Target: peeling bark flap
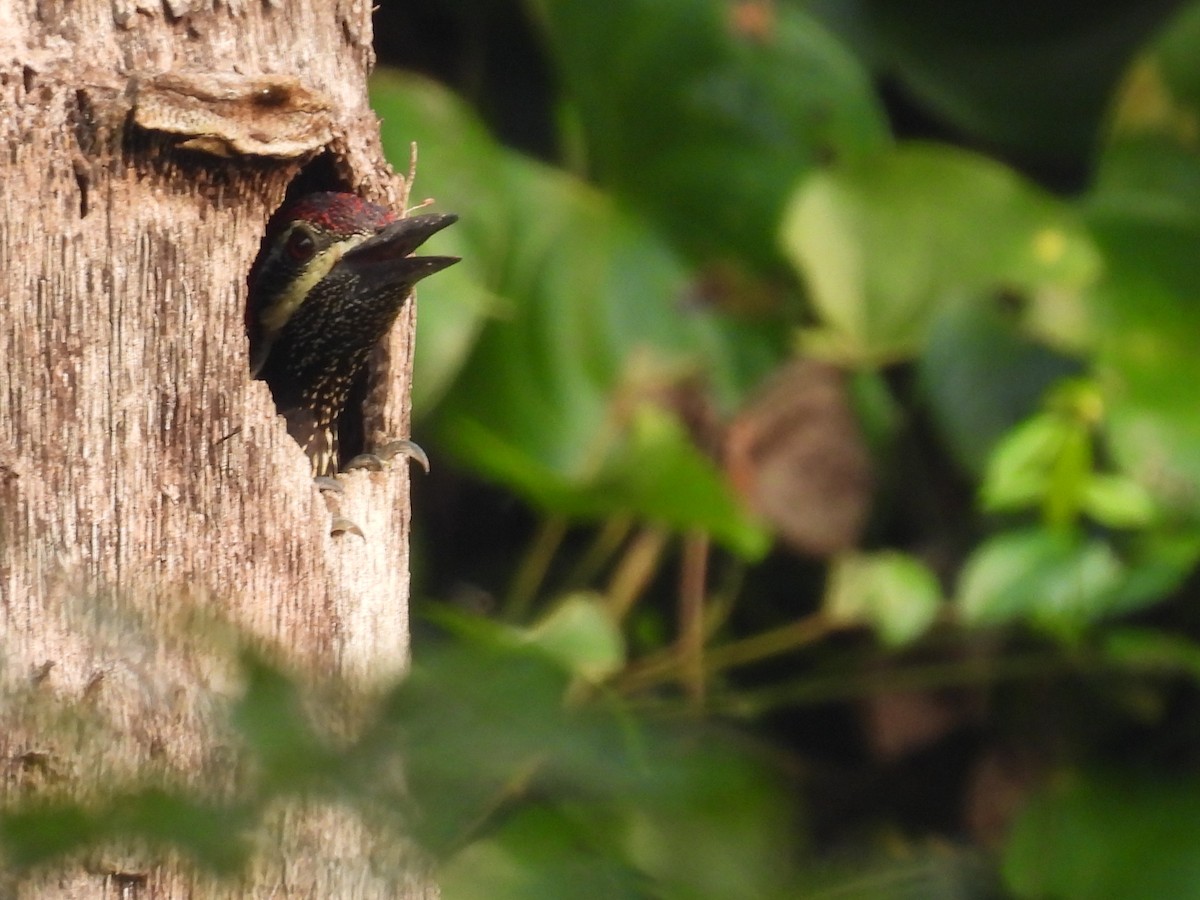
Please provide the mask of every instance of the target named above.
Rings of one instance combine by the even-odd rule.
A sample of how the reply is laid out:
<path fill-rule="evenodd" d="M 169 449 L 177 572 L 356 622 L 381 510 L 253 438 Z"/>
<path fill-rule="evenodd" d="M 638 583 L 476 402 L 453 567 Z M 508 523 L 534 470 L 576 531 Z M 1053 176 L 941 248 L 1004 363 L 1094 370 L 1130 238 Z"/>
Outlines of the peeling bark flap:
<path fill-rule="evenodd" d="M 294 158 L 318 151 L 331 141 L 332 103 L 329 97 L 289 76 L 173 72 L 135 81 L 133 122 L 143 129 L 185 136 L 180 147 L 222 157 L 241 155 Z"/>

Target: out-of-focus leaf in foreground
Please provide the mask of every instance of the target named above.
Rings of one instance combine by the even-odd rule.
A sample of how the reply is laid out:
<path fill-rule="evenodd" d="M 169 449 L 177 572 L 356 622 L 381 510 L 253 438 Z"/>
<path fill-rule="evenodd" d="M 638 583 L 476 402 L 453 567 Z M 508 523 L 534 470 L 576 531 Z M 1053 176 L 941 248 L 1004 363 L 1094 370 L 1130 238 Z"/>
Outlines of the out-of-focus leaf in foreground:
<path fill-rule="evenodd" d="M 1200 785 L 1195 778 L 1092 774 L 1067 776 L 1040 793 L 1018 818 L 1005 854 L 1004 871 L 1009 885 L 1019 897 L 1055 897 L 1070 900 L 1150 900 L 1168 897 L 1186 900 L 1200 897 L 1200 858 L 1194 851 L 1200 836 Z"/>
<path fill-rule="evenodd" d="M 412 675 L 393 694 L 381 719 L 403 757 L 414 813 L 413 825 L 423 844 L 445 860 L 447 898 L 639 896 L 718 898 L 781 898 L 792 874 L 786 845 L 795 837 L 769 771 L 724 735 L 706 728 L 680 728 L 639 720 L 618 702 L 567 702 L 571 671 L 562 667 L 560 641 L 553 657 L 542 650 L 546 629 L 521 630 L 443 611 L 436 618 L 461 637 L 419 654 Z"/>

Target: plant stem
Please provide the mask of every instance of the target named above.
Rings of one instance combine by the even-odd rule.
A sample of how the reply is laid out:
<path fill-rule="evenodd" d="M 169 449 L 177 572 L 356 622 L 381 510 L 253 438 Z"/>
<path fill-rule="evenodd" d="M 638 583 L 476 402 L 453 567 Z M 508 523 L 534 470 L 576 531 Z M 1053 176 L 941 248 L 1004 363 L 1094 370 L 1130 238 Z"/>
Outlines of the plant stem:
<path fill-rule="evenodd" d="M 1077 672 L 1084 665 L 1079 659 L 1051 653 L 1039 653 L 1017 658 L 988 658 L 969 661 L 959 660 L 887 669 L 883 671 L 806 677 L 792 683 L 728 697 L 722 712 L 747 717 L 754 717 L 780 705 L 817 704 L 897 691 L 925 691 L 1043 677 L 1049 674 Z"/>
<path fill-rule="evenodd" d="M 684 539 L 680 578 L 680 591 L 678 612 L 679 632 L 676 649 L 681 679 L 693 710 L 698 711 L 703 706 L 705 689 L 704 648 L 706 635 L 705 620 L 705 606 L 709 541 L 707 534 L 695 530 Z"/>
<path fill-rule="evenodd" d="M 809 645 L 842 627 L 829 619 L 819 611 L 786 625 L 719 647 L 709 649 L 705 661 L 708 674 L 755 662 Z M 620 679 L 619 688 L 626 693 L 639 690 L 672 680 L 677 677 L 676 671 L 680 663 L 678 655 L 672 652 L 657 654 L 647 659 Z"/>
<path fill-rule="evenodd" d="M 560 516 L 552 516 L 544 520 L 525 554 L 515 575 L 504 605 L 506 616 L 510 621 L 520 621 L 526 618 L 538 593 L 541 589 L 549 567 L 566 534 L 568 521 Z"/>
<path fill-rule="evenodd" d="M 567 577 L 566 582 L 570 588 L 580 588 L 589 584 L 612 557 L 631 532 L 634 524 L 634 518 L 625 514 L 606 519 L 583 555 Z"/>
<path fill-rule="evenodd" d="M 635 537 L 619 562 L 606 593 L 610 612 L 616 622 L 622 621 L 645 589 L 658 566 L 667 541 L 667 533 L 659 528 L 645 528 Z"/>

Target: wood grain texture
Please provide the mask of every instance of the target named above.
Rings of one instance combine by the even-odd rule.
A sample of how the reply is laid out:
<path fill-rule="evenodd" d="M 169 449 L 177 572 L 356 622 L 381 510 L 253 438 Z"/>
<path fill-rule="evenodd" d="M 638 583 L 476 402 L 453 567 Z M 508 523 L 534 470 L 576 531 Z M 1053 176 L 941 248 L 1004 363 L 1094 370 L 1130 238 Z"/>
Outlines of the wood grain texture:
<path fill-rule="evenodd" d="M 217 790 L 228 781 L 228 739 L 218 724 L 239 688 L 234 634 L 251 636 L 301 673 L 367 687 L 397 678 L 407 662 L 408 476 L 404 469 L 348 474 L 344 494 L 330 502 L 312 487 L 307 460 L 276 414 L 266 385 L 249 379 L 244 319 L 246 279 L 267 219 L 308 157 L 303 118 L 282 117 L 301 133 L 272 137 L 272 116 L 231 142 L 219 134 L 186 147 L 186 131 L 134 124 L 139 85 L 212 83 L 236 94 L 241 80 L 267 104 L 282 102 L 262 85 L 298 84 L 344 183 L 381 202 L 401 205 L 407 188 L 384 162 L 364 82 L 371 64 L 370 0 L 167 0 L 0 2 L 0 637 L 0 760 L 45 759 L 57 790 L 83 792 L 156 774 Z M 124 897 L 119 872 L 146 874 L 136 896 L 425 897 L 433 892 L 400 868 L 380 868 L 362 826 L 330 808 L 281 809 L 259 871 L 237 888 L 208 884 L 184 868 L 135 858 L 103 865 L 82 861 L 26 887 L 29 897 Z M 406 436 L 414 306 L 408 306 L 385 349 L 371 407 L 370 434 Z M 0 782 L 8 798 L 39 789 L 39 779 L 14 763 Z M 328 534 L 334 512 L 355 520 L 365 536 Z M 228 114 L 192 128 L 206 134 L 255 119 Z M 301 155 L 257 153 L 282 141 Z"/>

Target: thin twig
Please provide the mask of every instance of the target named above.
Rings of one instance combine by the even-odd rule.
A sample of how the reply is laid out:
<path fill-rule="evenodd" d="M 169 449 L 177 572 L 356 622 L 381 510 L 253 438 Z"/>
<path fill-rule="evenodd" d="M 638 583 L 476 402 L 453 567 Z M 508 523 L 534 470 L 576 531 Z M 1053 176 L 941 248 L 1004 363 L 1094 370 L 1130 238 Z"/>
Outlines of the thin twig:
<path fill-rule="evenodd" d="M 706 667 L 710 675 L 719 671 L 756 662 L 810 645 L 842 627 L 818 611 L 796 621 L 772 630 L 708 650 L 706 660 Z M 679 661 L 673 652 L 655 654 L 632 669 L 619 682 L 619 688 L 627 693 L 675 680 Z"/>
<path fill-rule="evenodd" d="M 620 560 L 611 580 L 607 593 L 609 608 L 615 621 L 623 620 L 645 589 L 658 566 L 667 542 L 667 533 L 660 528 L 646 528 L 635 537 Z"/>
<path fill-rule="evenodd" d="M 694 710 L 698 710 L 703 706 L 705 689 L 704 648 L 706 635 L 705 620 L 705 604 L 709 542 L 707 534 L 697 530 L 684 538 L 680 577 L 680 592 L 678 608 L 679 629 L 677 651 L 680 678 Z"/>
<path fill-rule="evenodd" d="M 514 577 L 504 605 L 506 616 L 510 621 L 521 621 L 528 615 L 534 599 L 542 588 L 548 569 L 566 534 L 568 521 L 560 516 L 550 516 L 543 522 L 524 556 Z"/>
<path fill-rule="evenodd" d="M 633 517 L 625 515 L 609 517 L 603 524 L 581 558 L 567 577 L 566 582 L 570 588 L 581 588 L 591 583 L 610 560 L 631 532 L 634 524 Z"/>
<path fill-rule="evenodd" d="M 1017 658 L 988 658 L 971 661 L 958 660 L 920 665 L 903 666 L 865 673 L 847 671 L 821 676 L 807 676 L 792 683 L 729 696 L 716 701 L 725 713 L 748 717 L 754 717 L 779 706 L 810 705 L 894 692 L 927 691 L 974 685 L 988 685 L 1093 669 L 1086 661 L 1056 653 L 1037 653 Z"/>

